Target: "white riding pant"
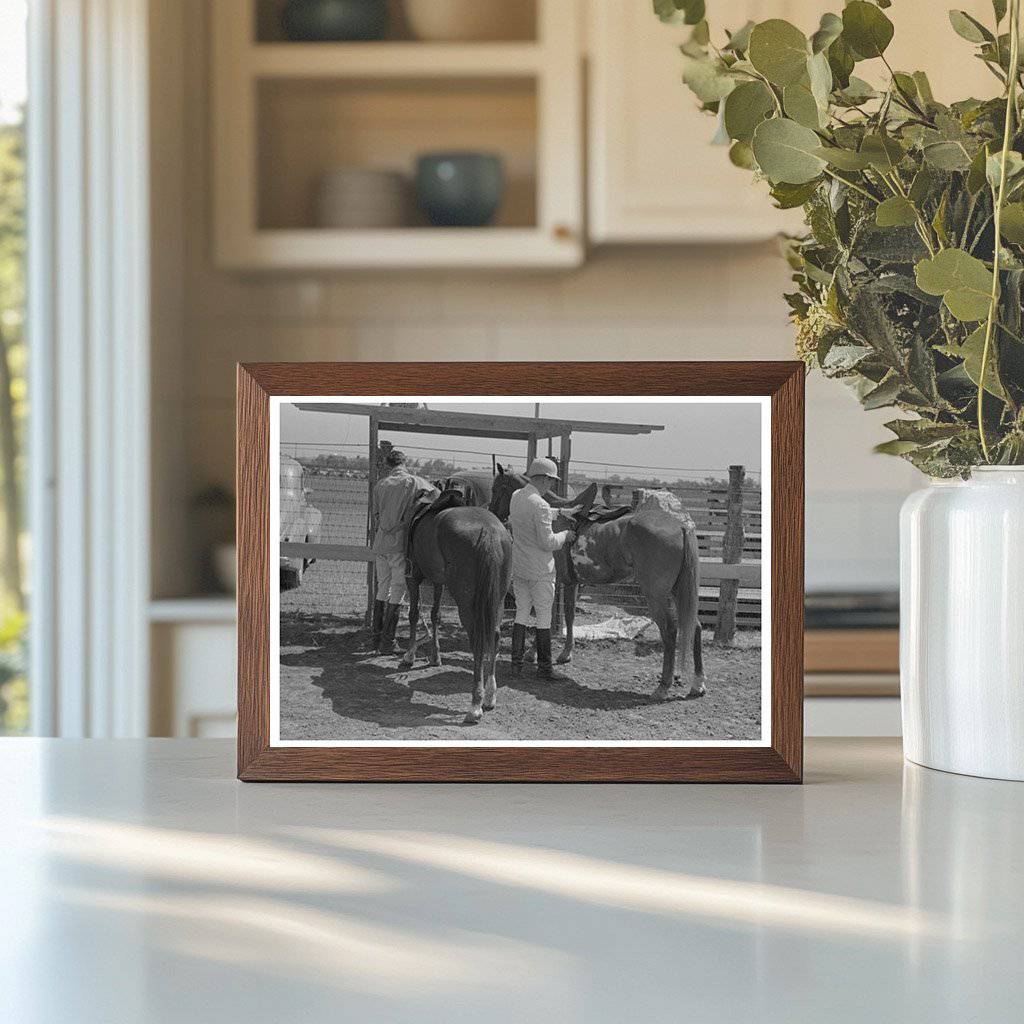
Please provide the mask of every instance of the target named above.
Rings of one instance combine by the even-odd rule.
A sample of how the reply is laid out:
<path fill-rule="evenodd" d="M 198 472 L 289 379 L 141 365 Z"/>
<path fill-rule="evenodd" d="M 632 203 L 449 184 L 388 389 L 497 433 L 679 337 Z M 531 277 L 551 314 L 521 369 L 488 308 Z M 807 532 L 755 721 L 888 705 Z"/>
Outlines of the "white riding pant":
<path fill-rule="evenodd" d="M 552 613 L 555 595 L 555 582 L 548 580 L 528 580 L 513 578 L 513 589 L 516 605 L 516 624 L 548 629 L 551 627 Z"/>
<path fill-rule="evenodd" d="M 406 560 L 404 553 L 377 555 L 375 564 L 377 585 L 376 586 L 376 599 L 392 604 L 400 604 L 404 600 L 406 592 L 405 571 Z"/>

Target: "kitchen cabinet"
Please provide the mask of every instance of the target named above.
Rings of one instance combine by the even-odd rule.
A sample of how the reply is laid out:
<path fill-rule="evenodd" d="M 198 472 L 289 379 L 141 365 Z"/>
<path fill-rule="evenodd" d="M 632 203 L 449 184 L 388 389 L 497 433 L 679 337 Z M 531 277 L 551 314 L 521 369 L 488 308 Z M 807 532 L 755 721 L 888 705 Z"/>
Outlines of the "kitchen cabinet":
<path fill-rule="evenodd" d="M 423 42 L 402 34 L 371 42 L 295 42 L 282 38 L 275 0 L 219 0 L 211 7 L 214 254 L 218 267 L 234 269 L 281 269 L 373 267 L 553 267 L 577 265 L 583 257 L 582 115 L 580 0 L 518 0 L 535 12 L 533 38 L 478 42 Z M 507 183 L 495 221 L 484 227 L 432 227 L 410 200 L 402 226 L 338 228 L 317 223 L 315 195 L 326 177 L 339 170 L 388 171 L 404 174 L 408 193 L 418 154 L 466 150 L 499 154 Z"/>
<path fill-rule="evenodd" d="M 653 15 L 649 0 L 591 0 L 587 12 L 588 64 L 588 206 L 590 239 L 596 243 L 663 242 L 696 243 L 758 240 L 802 228 L 801 211 L 778 211 L 769 203 L 766 184 L 753 182 L 751 174 L 730 164 L 726 149 L 708 144 L 717 130 L 714 119 L 699 111 L 692 95 L 682 83 L 678 45 L 688 37 L 689 27 L 663 24 Z M 973 47 L 953 33 L 944 8 L 903 1 L 886 10 L 897 30 L 888 57 L 895 68 L 927 70 L 937 99 L 992 96 L 999 85 L 973 56 Z M 817 27 L 821 12 L 843 6 L 807 0 L 740 0 L 709 6 L 714 32 L 773 17 L 788 19 L 809 34 Z M 989 24 L 993 18 L 989 0 L 972 0 L 959 6 Z M 859 64 L 859 75 L 876 80 L 887 73 L 880 61 Z"/>

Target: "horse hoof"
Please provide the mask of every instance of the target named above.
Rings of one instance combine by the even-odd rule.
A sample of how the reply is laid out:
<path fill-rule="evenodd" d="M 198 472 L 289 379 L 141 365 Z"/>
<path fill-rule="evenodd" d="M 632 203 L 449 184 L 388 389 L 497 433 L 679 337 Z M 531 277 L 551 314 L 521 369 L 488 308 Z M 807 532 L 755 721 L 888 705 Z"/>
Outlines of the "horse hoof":
<path fill-rule="evenodd" d="M 473 710 L 468 712 L 463 721 L 464 726 L 478 725 L 482 718 L 482 710 Z"/>
<path fill-rule="evenodd" d="M 568 664 L 572 662 L 572 654 L 570 653 L 562 652 L 556 660 L 556 664 Z"/>
<path fill-rule="evenodd" d="M 411 670 L 414 666 L 414 661 L 406 658 L 400 660 L 398 665 L 399 669 L 406 670 Z"/>
<path fill-rule="evenodd" d="M 692 685 L 685 699 L 689 700 L 696 699 L 702 697 L 706 694 L 706 689 L 702 682 L 700 685 Z"/>
<path fill-rule="evenodd" d="M 432 657 L 428 663 L 430 667 L 438 667 L 442 665 L 442 659 L 439 657 Z"/>
<path fill-rule="evenodd" d="M 492 711 L 496 708 L 496 704 L 492 702 L 492 703 L 483 705 L 483 711 L 486 712 Z"/>
<path fill-rule="evenodd" d="M 651 699 L 655 701 L 666 701 L 671 699 L 672 695 L 669 687 L 660 684 L 653 693 Z"/>

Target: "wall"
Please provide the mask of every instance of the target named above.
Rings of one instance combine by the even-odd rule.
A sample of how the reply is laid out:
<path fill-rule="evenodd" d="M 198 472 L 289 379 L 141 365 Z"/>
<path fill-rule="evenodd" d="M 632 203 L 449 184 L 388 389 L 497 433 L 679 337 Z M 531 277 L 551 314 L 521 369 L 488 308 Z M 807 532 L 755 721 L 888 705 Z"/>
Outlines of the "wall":
<path fill-rule="evenodd" d="M 158 513 L 172 522 L 187 522 L 186 497 L 209 482 L 232 483 L 234 454 L 234 363 L 241 360 L 566 359 L 751 359 L 792 357 L 792 334 L 781 298 L 788 270 L 771 245 L 694 248 L 674 247 L 599 251 L 578 271 L 551 273 L 380 273 L 247 276 L 216 271 L 209 258 L 207 34 L 202 0 L 189 0 L 176 10 L 184 43 L 180 82 L 184 103 L 160 105 L 154 132 L 170 139 L 179 131 L 184 142 L 176 158 L 171 146 L 156 179 L 183 177 L 183 310 L 179 344 L 165 331 L 154 386 Z M 840 384 L 810 378 L 808 392 L 808 584 L 812 587 L 896 585 L 896 509 L 917 478 L 906 464 L 870 454 L 871 445 L 885 438 L 885 412 L 866 416 Z M 157 595 L 188 589 L 189 560 L 158 555 L 154 568 Z"/>

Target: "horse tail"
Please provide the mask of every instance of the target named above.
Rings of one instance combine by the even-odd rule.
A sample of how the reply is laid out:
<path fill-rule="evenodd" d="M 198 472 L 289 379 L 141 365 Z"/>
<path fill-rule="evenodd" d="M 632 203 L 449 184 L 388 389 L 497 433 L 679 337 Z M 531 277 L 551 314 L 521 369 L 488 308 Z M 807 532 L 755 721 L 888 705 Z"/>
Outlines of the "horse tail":
<path fill-rule="evenodd" d="M 695 672 L 702 675 L 702 640 L 698 614 L 699 610 L 699 553 L 695 529 L 684 527 L 684 540 L 681 566 L 673 587 L 677 610 L 680 642 L 680 670 L 685 665 L 686 653 L 691 647 Z"/>
<path fill-rule="evenodd" d="M 496 530 L 487 524 L 480 528 L 474 547 L 473 607 L 469 622 L 466 626 L 472 644 L 489 645 L 500 628 L 500 621 L 509 582 L 509 561 L 504 529 Z"/>

